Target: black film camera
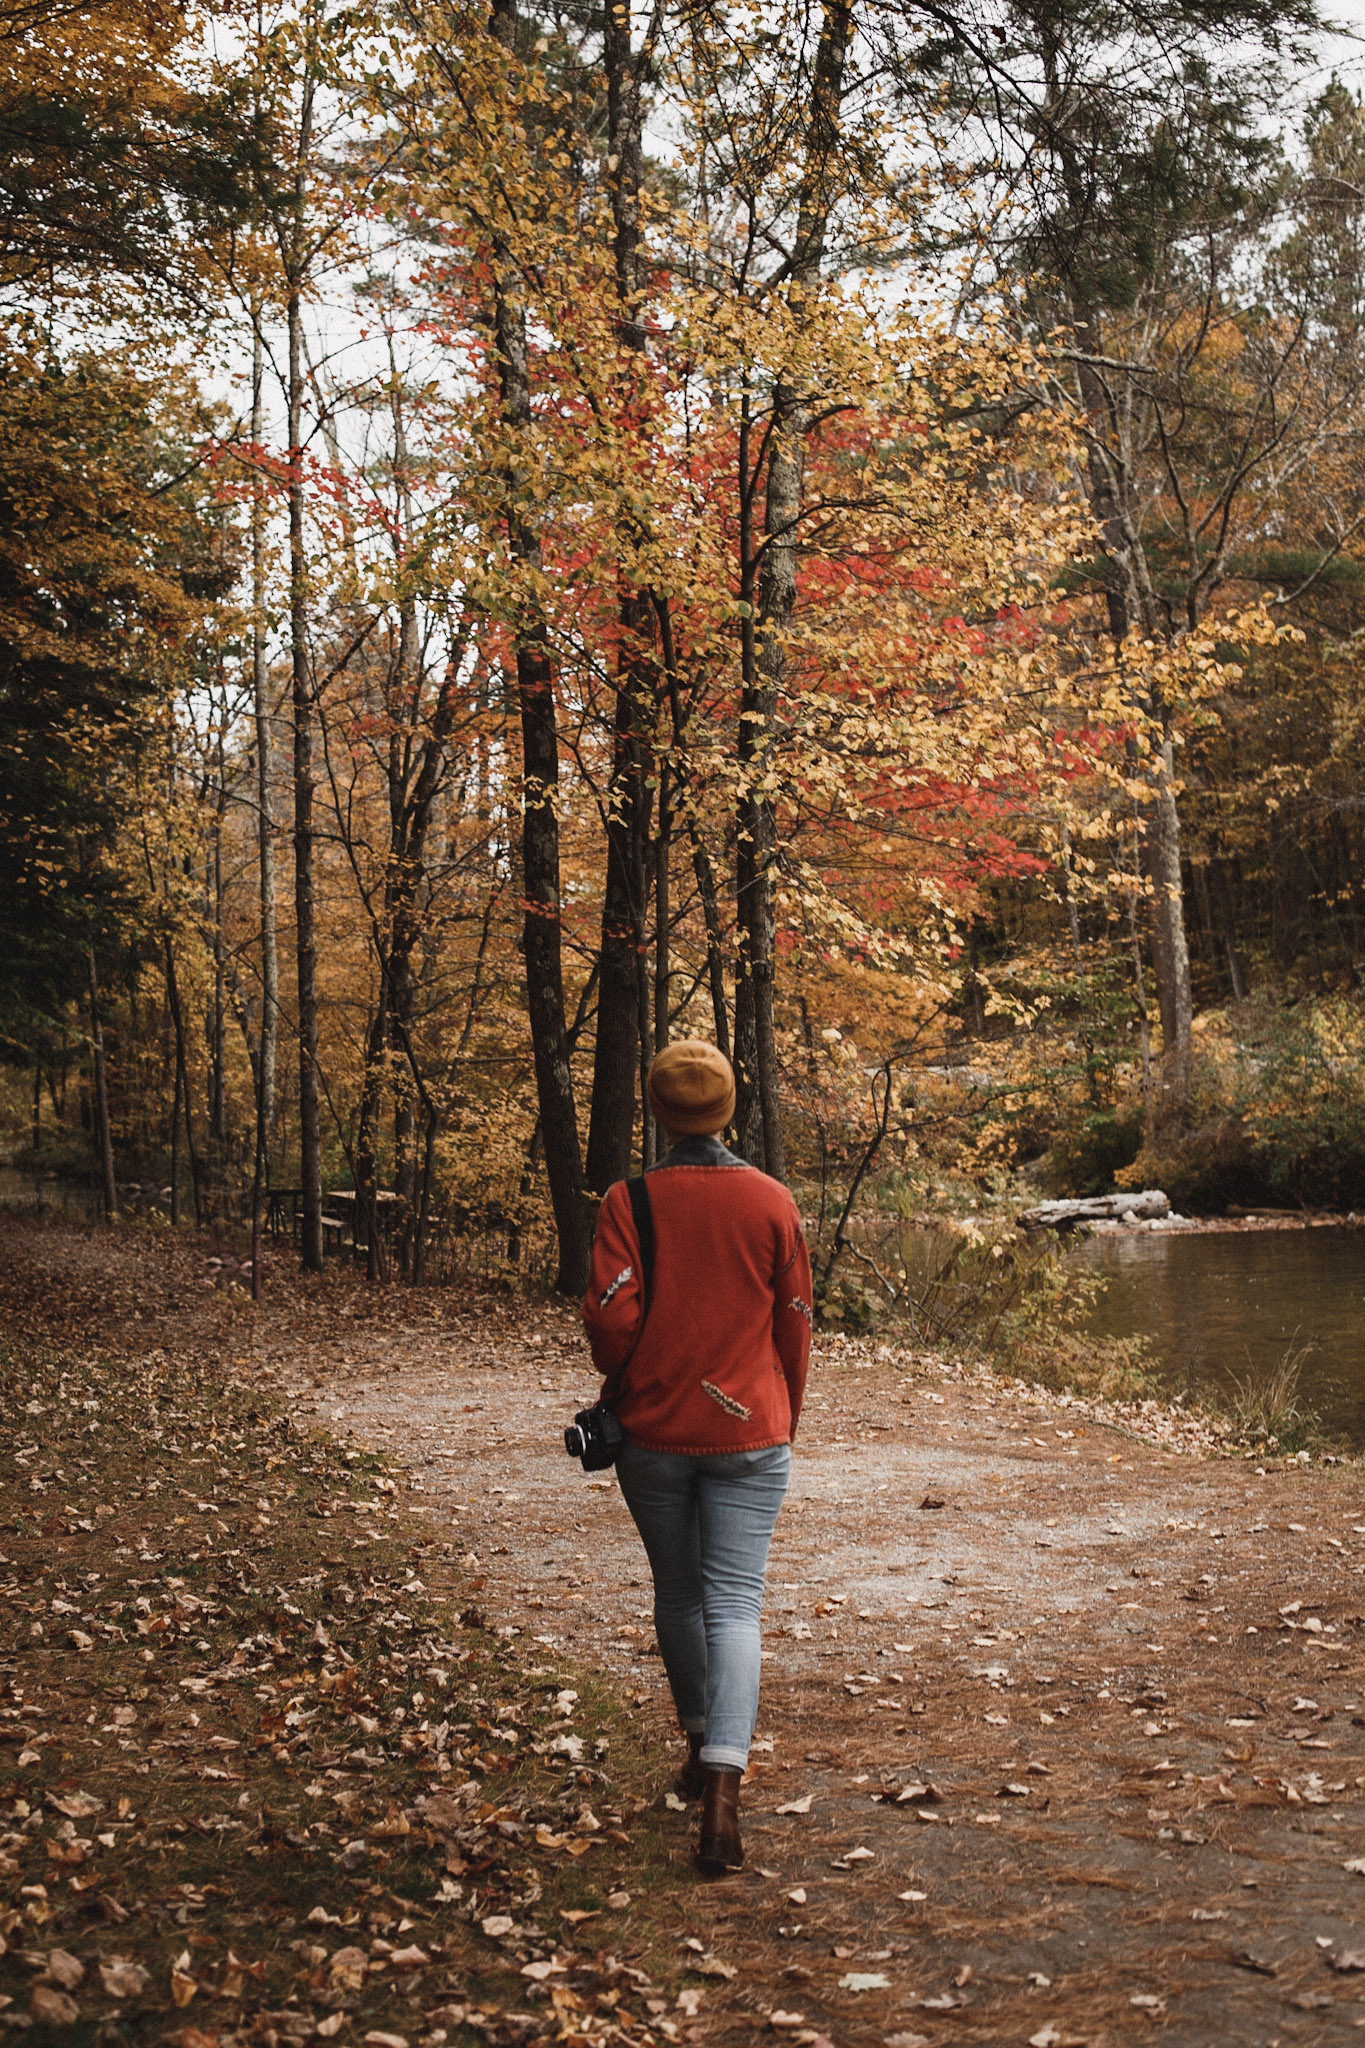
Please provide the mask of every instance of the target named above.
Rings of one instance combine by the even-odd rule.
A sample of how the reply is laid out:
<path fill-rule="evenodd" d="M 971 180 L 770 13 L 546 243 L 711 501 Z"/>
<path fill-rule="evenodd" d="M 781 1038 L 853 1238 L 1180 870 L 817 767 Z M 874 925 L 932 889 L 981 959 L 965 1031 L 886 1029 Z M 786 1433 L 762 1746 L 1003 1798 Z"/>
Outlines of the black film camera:
<path fill-rule="evenodd" d="M 604 1470 L 615 1464 L 619 1450 L 625 1441 L 625 1433 L 615 1413 L 603 1404 L 598 1403 L 577 1413 L 573 1424 L 564 1430 L 565 1449 L 570 1456 L 579 1458 L 585 1471 Z"/>

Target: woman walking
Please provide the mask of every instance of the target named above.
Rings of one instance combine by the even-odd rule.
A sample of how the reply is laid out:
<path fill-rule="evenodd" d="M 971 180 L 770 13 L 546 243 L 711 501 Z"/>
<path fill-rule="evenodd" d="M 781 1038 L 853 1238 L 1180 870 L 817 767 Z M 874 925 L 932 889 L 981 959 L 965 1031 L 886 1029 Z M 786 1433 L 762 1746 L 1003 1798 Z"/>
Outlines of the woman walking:
<path fill-rule="evenodd" d="M 760 1676 L 760 1617 L 769 1544 L 786 1488 L 808 1364 L 812 1313 L 809 1260 L 795 1203 L 785 1187 L 731 1154 L 717 1136 L 733 1117 L 736 1085 L 728 1059 L 703 1041 L 679 1041 L 659 1052 L 647 1076 L 650 1104 L 672 1147 L 644 1179 L 655 1239 L 652 1284 L 646 1311 L 642 1248 L 626 1182 L 615 1183 L 600 1208 L 584 1315 L 595 1365 L 608 1379 L 626 1365 L 614 1405 L 626 1438 L 616 1463 L 621 1488 L 650 1560 L 659 1646 L 690 1755 L 677 1783 L 678 1792 L 703 1801 L 698 1864 L 711 1874 L 740 1867 L 739 1792 L 757 1714 Z"/>

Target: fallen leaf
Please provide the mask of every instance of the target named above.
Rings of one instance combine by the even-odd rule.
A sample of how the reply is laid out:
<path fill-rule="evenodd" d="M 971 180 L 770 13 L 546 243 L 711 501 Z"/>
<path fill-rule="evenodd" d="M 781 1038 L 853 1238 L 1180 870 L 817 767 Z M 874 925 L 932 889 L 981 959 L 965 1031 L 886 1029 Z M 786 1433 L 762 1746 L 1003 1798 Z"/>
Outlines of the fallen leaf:
<path fill-rule="evenodd" d="M 1233 1953 L 1230 1959 L 1237 1967 L 1270 1977 L 1278 1975 L 1278 1963 L 1259 1957 L 1249 1950 L 1241 1950 Z"/>
<path fill-rule="evenodd" d="M 693 1960 L 688 1961 L 686 1967 L 695 1973 L 710 1977 L 728 1980 L 735 1978 L 738 1974 L 736 1966 L 728 1963 L 711 1953 L 702 1953 Z"/>
<path fill-rule="evenodd" d="M 47 1803 L 54 1810 L 73 1821 L 88 1819 L 103 1810 L 104 1802 L 84 1792 L 78 1792 L 64 1797 L 49 1795 Z"/>
<path fill-rule="evenodd" d="M 114 1956 L 99 1962 L 99 1972 L 103 1989 L 107 1995 L 120 1999 L 138 1996 L 149 1980 L 149 1972 L 131 1959 Z"/>
<path fill-rule="evenodd" d="M 672 1791 L 667 1791 L 664 1796 L 665 1807 L 670 1811 L 679 1812 L 686 1812 L 688 1808 L 688 1803 Z"/>
<path fill-rule="evenodd" d="M 342 2011 L 335 2011 L 319 2021 L 316 2026 L 316 2033 L 321 2037 L 327 2039 L 333 2038 L 347 2022 L 349 2015 Z"/>
<path fill-rule="evenodd" d="M 941 1510 L 946 1504 L 944 1499 L 933 1495 L 926 1495 L 919 1504 L 921 1510 L 928 1511 Z"/>
<path fill-rule="evenodd" d="M 170 1981 L 172 1997 L 176 2006 L 182 2009 L 188 2005 L 196 1995 L 199 1987 L 197 1981 L 186 1972 L 178 1968 L 172 1968 Z"/>
<path fill-rule="evenodd" d="M 408 2048 L 407 2037 L 394 2033 L 377 2030 L 371 2030 L 362 2037 L 368 2048 Z"/>
<path fill-rule="evenodd" d="M 779 1806 L 776 1810 L 777 1815 L 801 1815 L 809 1813 L 812 1806 L 813 1794 L 808 1794 Z"/>
<path fill-rule="evenodd" d="M 63 1991 L 51 1986 L 36 1983 L 30 1995 L 30 2011 L 34 2019 L 40 2023 L 56 2026 L 73 2025 L 79 2018 L 79 2009 L 75 2001 Z"/>
<path fill-rule="evenodd" d="M 878 1972 L 848 1972 L 839 1981 L 839 1988 L 856 1993 L 890 1988 L 890 1980 L 885 1974 Z"/>
<path fill-rule="evenodd" d="M 534 1982 L 543 1982 L 553 1975 L 565 1974 L 566 1966 L 557 1960 L 533 1961 L 522 1966 L 520 1974 Z"/>
<path fill-rule="evenodd" d="M 805 2025 L 805 2014 L 801 2012 L 790 2012 L 776 2008 L 769 2014 L 769 2024 L 775 2029 L 795 2028 Z"/>
<path fill-rule="evenodd" d="M 60 1988 L 71 1992 L 84 1980 L 85 1967 L 75 1956 L 58 1947 L 49 1952 L 47 1960 L 47 1973 Z"/>
<path fill-rule="evenodd" d="M 329 1974 L 333 1989 L 341 1991 L 358 1991 L 363 1987 L 366 1979 L 368 1960 L 366 1952 L 359 1947 L 351 1946 L 336 1951 L 330 1959 Z"/>
<path fill-rule="evenodd" d="M 1332 1970 L 1342 1973 L 1358 1971 L 1365 1971 L 1365 1951 L 1357 1950 L 1345 1950 L 1329 1958 Z"/>

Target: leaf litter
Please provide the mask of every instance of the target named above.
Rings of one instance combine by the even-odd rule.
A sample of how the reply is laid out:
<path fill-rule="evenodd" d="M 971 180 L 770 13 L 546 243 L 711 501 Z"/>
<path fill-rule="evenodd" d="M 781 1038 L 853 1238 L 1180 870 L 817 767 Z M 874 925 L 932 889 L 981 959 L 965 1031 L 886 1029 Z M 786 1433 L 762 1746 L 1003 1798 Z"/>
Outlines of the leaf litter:
<path fill-rule="evenodd" d="M 95 1237 L 92 1256 L 125 1260 L 121 1360 L 158 1383 L 156 1413 L 108 1409 L 161 1457 L 102 1501 L 90 1449 L 55 1457 L 42 1435 L 90 1367 L 88 1335 L 56 1347 L 73 1377 L 39 1418 L 17 1406 L 5 1497 L 43 1543 L 42 1604 L 29 1589 L 40 1558 L 0 1521 L 18 1656 L 60 1659 L 65 1708 L 31 1683 L 20 1697 L 7 1799 L 11 1910 L 29 1905 L 32 1786 L 100 1804 L 76 1815 L 41 1804 L 51 1922 L 16 1935 L 0 1968 L 45 1945 L 5 1988 L 21 2016 L 39 1991 L 193 2047 L 301 2038 L 440 2046 L 619 2033 L 629 2040 L 745 2037 L 748 2023 L 844 2048 L 906 2035 L 905 2017 L 1058 2044 L 1143 2035 L 1154 2008 L 1127 2004 L 1143 1983 L 1170 1997 L 1150 1910 L 1153 1849 L 1168 1850 L 1162 1909 L 1232 1913 L 1224 1939 L 1190 1951 L 1170 2013 L 1190 2027 L 1276 2011 L 1322 1961 L 1293 1949 L 1294 1927 L 1320 1927 L 1332 1893 L 1282 1856 L 1314 1807 L 1358 1827 L 1361 1760 L 1345 1690 L 1353 1612 L 1333 1589 L 1361 1555 L 1359 1482 L 1340 1472 L 1329 1516 L 1318 1475 L 1204 1466 L 1177 1429 L 1148 1461 L 1133 1439 L 1091 1431 L 1076 1464 L 1017 1426 L 1068 1401 L 867 1343 L 822 1344 L 815 1379 L 853 1416 L 893 1414 L 896 1389 L 934 1375 L 934 1439 L 900 1491 L 912 1509 L 929 1481 L 948 1499 L 902 1589 L 871 1578 L 878 1545 L 836 1505 L 847 1451 L 823 1453 L 814 1409 L 772 1569 L 810 1587 L 773 1627 L 793 1640 L 765 1670 L 765 1716 L 776 1750 L 755 1751 L 746 1875 L 697 1893 L 687 1866 L 690 1822 L 662 1805 L 667 1717 L 631 1603 L 614 1487 L 593 1493 L 593 1569 L 570 1664 L 510 1579 L 536 1554 L 533 1513 L 517 1503 L 544 1423 L 510 1396 L 518 1370 L 558 1352 L 563 1385 L 582 1380 L 572 1322 L 523 1303 L 434 1310 L 427 1340 L 406 1294 L 295 1290 L 262 1326 L 286 1386 L 313 1387 L 322 1425 L 345 1393 L 349 1449 L 287 1413 L 235 1328 L 253 1313 L 212 1301 L 216 1332 L 183 1315 L 148 1369 L 145 1248 Z M 367 1448 L 450 1378 L 452 1322 L 461 1397 L 495 1405 L 520 1462 L 495 1501 L 481 1472 L 454 1505 Z M 1335 1719 L 1331 1762 L 1309 1772 L 1277 1739 L 1302 1700 Z M 692 1952 L 726 1964 L 685 2006 L 667 1931 L 684 1914 L 704 1937 Z M 1048 1474 L 1049 1555 L 1033 1561 L 1027 1496 L 996 1483 L 1016 1455 L 1030 1483 Z M 332 1348 L 338 1299 L 347 1336 L 386 1332 L 372 1397 Z M 1255 1568 L 1255 1524 L 1292 1518 L 1315 1537 Z M 210 1432 L 205 1397 L 233 1380 L 259 1422 Z M 971 2003 L 941 1986 L 947 1930 L 971 1954 Z M 458 1478 L 465 1432 L 442 1391 L 443 1460 L 437 1480 Z M 879 1437 L 860 1456 L 858 1506 L 896 1469 Z M 603 1694 L 599 1611 L 631 1664 Z M 132 2005 L 101 1989 L 116 1961 L 149 1972 Z M 83 1963 L 84 1981 L 65 1992 L 46 1966 L 56 1946 Z M 1071 1505 L 1089 1475 L 1095 1566 Z M 1132 1559 L 1135 1619 L 1105 1582 Z M 983 1548 L 984 1515 L 1000 1501 L 1003 1551 Z M 839 1975 L 884 1976 L 884 1988 L 841 1994 Z M 125 1865 L 129 1878 L 75 1891 L 71 1881 Z M 112 1291 L 102 1282 L 81 1304 L 87 1330 Z M 1234 1961 L 1239 1950 L 1277 1965 L 1273 1981 Z M 246 1642 L 246 1674 L 222 1676 Z M 1334 1952 L 1360 1950 L 1344 1923 Z"/>

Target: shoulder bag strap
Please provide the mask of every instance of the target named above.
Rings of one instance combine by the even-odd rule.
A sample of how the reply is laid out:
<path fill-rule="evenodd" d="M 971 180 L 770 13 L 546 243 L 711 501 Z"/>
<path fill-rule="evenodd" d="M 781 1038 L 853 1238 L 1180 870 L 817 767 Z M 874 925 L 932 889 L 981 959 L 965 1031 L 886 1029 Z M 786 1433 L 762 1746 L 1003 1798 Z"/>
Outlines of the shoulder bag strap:
<path fill-rule="evenodd" d="M 640 1176 L 626 1181 L 640 1252 L 640 1276 L 643 1307 L 640 1327 L 630 1353 L 617 1370 L 609 1387 L 603 1394 L 602 1405 L 611 1410 L 619 1399 L 627 1370 L 644 1330 L 652 1299 L 656 1246 L 653 1210 L 644 1177 Z"/>

